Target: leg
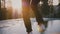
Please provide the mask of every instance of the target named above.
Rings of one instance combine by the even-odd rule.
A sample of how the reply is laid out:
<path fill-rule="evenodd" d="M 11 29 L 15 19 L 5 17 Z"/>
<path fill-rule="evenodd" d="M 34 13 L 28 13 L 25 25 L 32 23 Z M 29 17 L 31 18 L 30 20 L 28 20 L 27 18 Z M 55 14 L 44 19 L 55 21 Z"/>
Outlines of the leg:
<path fill-rule="evenodd" d="M 33 32 L 32 31 L 31 23 L 29 18 L 24 18 L 24 22 L 26 29 L 27 33 Z"/>
<path fill-rule="evenodd" d="M 28 34 L 32 31 L 32 28 L 31 23 L 29 14 L 30 8 L 30 7 L 29 3 L 30 5 L 29 0 L 23 0 L 23 6 L 22 4 L 23 8 L 22 6 L 23 10 L 23 16 L 24 22 L 26 29 L 26 30 Z M 24 5 L 24 1 L 26 4 L 27 5 Z"/>
<path fill-rule="evenodd" d="M 38 22 L 38 25 L 42 23 L 43 23 L 42 15 L 40 11 L 38 9 L 37 4 L 41 1 L 39 0 L 35 1 L 37 0 L 32 0 L 31 5 L 31 7 L 35 14 L 37 22 Z"/>
<path fill-rule="evenodd" d="M 47 21 L 45 22 L 44 23 L 43 18 L 41 12 L 47 11 L 45 12 L 49 11 L 48 4 L 48 2 L 47 4 L 48 0 L 40 0 L 35 1 L 37 0 L 32 0 L 31 5 L 31 7 L 35 14 L 36 18 L 36 19 L 39 25 L 41 23 L 45 25 L 46 28 L 47 26 Z M 39 8 L 41 8 L 39 12 L 37 5 L 40 1 L 44 2 L 43 3 L 43 5 Z M 42 9 L 42 7 L 43 7 L 43 8 Z"/>
<path fill-rule="evenodd" d="M 45 25 L 44 20 L 43 22 L 43 18 L 41 12 L 42 11 L 39 11 L 37 6 L 40 1 L 41 0 L 37 0 L 36 2 L 36 0 L 32 0 L 31 5 L 31 7 L 35 14 L 37 22 L 38 22 L 38 26 L 40 27 L 42 23 L 43 24 Z M 42 30 L 41 31 L 41 32 L 45 30 L 44 29 Z M 41 10 L 41 9 L 40 8 L 40 10 Z"/>

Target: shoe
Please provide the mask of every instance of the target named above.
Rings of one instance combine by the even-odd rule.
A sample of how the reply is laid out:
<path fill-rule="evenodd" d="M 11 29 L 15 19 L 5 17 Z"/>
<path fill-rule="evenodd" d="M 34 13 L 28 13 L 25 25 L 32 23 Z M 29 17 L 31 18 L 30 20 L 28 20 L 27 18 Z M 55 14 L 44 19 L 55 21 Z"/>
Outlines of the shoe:
<path fill-rule="evenodd" d="M 27 34 L 32 34 L 32 32 L 28 32 Z"/>
<path fill-rule="evenodd" d="M 38 25 L 37 28 L 39 32 L 44 32 L 45 28 L 46 27 L 42 24 L 40 25 Z"/>

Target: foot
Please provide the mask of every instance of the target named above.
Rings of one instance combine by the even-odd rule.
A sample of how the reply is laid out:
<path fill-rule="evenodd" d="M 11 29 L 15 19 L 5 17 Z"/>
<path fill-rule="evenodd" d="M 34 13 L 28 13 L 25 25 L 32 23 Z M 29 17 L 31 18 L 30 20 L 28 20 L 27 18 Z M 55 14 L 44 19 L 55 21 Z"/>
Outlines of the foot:
<path fill-rule="evenodd" d="M 32 32 L 28 32 L 27 34 L 32 34 Z"/>
<path fill-rule="evenodd" d="M 44 32 L 45 28 L 46 27 L 42 24 L 37 26 L 39 28 L 37 28 L 39 32 Z"/>

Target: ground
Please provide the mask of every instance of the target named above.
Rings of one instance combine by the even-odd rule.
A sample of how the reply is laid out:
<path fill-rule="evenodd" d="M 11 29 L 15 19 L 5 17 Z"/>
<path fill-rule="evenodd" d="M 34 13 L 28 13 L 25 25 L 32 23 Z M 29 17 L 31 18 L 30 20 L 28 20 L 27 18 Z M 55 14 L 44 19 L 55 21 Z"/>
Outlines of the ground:
<path fill-rule="evenodd" d="M 24 24 L 24 22 L 22 18 L 20 19 L 13 19 L 0 21 L 0 34 L 27 34 Z M 54 34 L 58 33 L 56 34 L 60 34 L 59 31 L 60 33 L 60 22 L 59 24 L 60 20 L 56 20 L 58 21 L 54 21 L 54 23 L 50 21 L 48 22 L 48 26 L 45 32 L 43 33 L 45 34 L 49 34 L 47 33 L 51 34 L 54 33 Z M 33 31 L 31 32 L 34 34 L 40 34 L 40 33 L 37 29 L 37 23 L 35 19 L 36 18 L 32 18 L 31 20 L 32 26 Z"/>

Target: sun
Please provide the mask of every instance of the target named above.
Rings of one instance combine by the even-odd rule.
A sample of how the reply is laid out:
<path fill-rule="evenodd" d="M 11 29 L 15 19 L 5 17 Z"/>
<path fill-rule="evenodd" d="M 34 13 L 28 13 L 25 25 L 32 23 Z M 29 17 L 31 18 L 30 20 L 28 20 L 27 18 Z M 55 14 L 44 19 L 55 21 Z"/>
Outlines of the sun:
<path fill-rule="evenodd" d="M 19 10 L 17 11 L 22 10 L 22 0 L 5 0 L 5 4 L 6 8 L 11 7 L 14 9 Z"/>
<path fill-rule="evenodd" d="M 16 17 L 19 17 L 22 13 L 22 0 L 5 0 L 5 6 L 7 9 L 8 10 L 10 9 L 8 8 L 12 8 L 12 17 L 16 16 L 14 15 L 19 15 Z M 10 11 L 8 11 L 8 12 L 9 12 Z"/>
<path fill-rule="evenodd" d="M 12 2 L 12 7 L 18 9 L 20 9 L 22 6 L 22 1 L 20 0 L 11 0 Z"/>
<path fill-rule="evenodd" d="M 14 10 L 16 9 L 18 14 L 21 14 L 22 12 L 22 0 L 11 0 L 13 11 L 14 13 L 15 11 Z"/>

